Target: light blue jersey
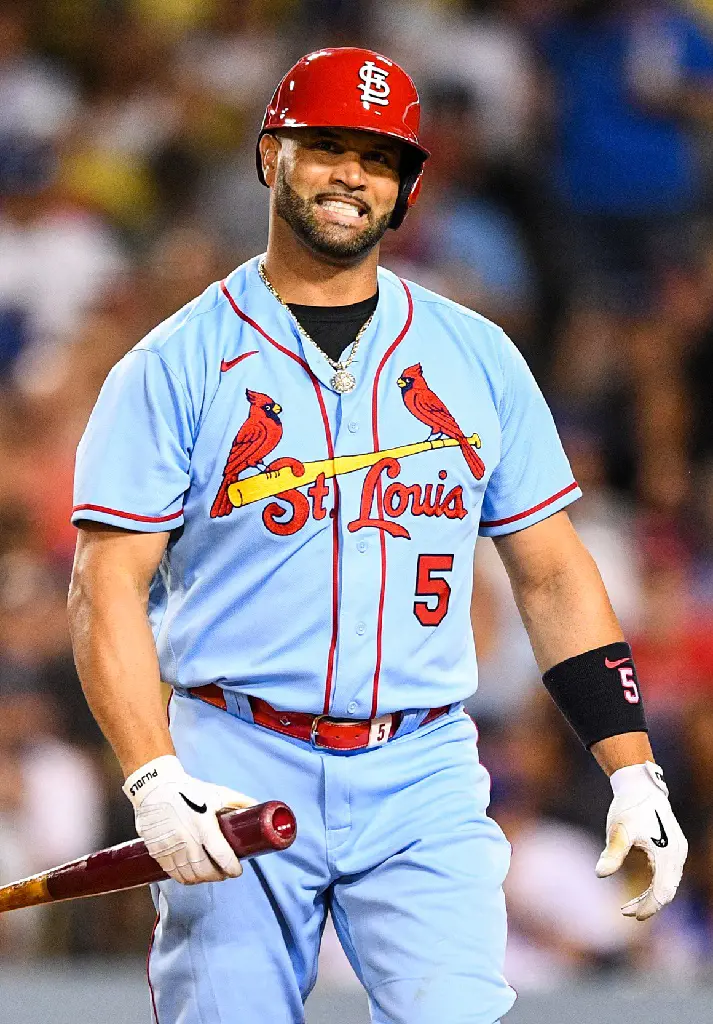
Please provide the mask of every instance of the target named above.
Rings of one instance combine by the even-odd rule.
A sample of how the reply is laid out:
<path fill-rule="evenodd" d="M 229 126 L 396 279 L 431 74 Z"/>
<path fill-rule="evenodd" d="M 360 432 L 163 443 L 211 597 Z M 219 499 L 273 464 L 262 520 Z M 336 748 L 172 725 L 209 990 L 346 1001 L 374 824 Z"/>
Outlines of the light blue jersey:
<path fill-rule="evenodd" d="M 525 528 L 563 508 L 580 494 L 543 398 L 521 355 L 498 327 L 456 304 L 379 269 L 379 304 L 352 363 L 356 389 L 342 395 L 332 387 L 333 369 L 262 281 L 253 259 L 157 328 L 111 370 L 78 451 L 74 522 L 90 519 L 133 530 L 172 532 L 149 601 L 162 675 L 179 694 L 171 703 L 170 728 L 178 756 L 188 772 L 263 799 L 286 799 L 298 818 L 298 838 L 289 850 L 247 863 L 240 879 L 188 888 L 168 879 L 153 890 L 159 914 L 149 964 L 156 1024 L 298 1024 L 314 981 L 324 917 L 330 911 L 343 947 L 368 993 L 373 1024 L 494 1024 L 511 1006 L 515 996 L 502 974 L 506 929 L 503 890 L 510 850 L 498 826 L 488 818 L 489 780 L 478 759 L 476 730 L 460 703 L 477 685 L 470 610 L 475 540 Z M 252 696 L 279 709 L 357 720 L 403 711 L 391 736 L 381 724 L 368 748 L 345 754 L 256 724 Z M 224 708 L 211 707 L 191 689 L 213 683 L 222 687 Z"/>
<path fill-rule="evenodd" d="M 163 678 L 180 691 L 211 682 L 264 699 L 280 708 L 358 718 L 457 702 L 469 696 L 476 686 L 475 654 L 469 618 L 475 544 L 478 535 L 496 536 L 527 527 L 565 507 L 580 495 L 545 401 L 522 356 L 501 329 L 469 310 L 380 269 L 378 306 L 351 367 L 358 385 L 342 396 L 331 387 L 332 369 L 317 348 L 303 340 L 289 311 L 267 290 L 252 259 L 159 326 L 116 365 L 106 380 L 78 450 L 73 521 L 94 520 L 137 531 L 173 531 L 151 594 L 151 614 Z"/>

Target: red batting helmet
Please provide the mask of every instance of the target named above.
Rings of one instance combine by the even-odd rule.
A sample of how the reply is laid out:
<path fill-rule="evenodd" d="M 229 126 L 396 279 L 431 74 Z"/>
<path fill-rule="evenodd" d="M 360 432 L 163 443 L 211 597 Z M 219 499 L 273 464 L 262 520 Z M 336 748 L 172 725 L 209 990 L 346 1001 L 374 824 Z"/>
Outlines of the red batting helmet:
<path fill-rule="evenodd" d="M 258 143 L 263 134 L 281 128 L 310 127 L 327 127 L 369 131 L 395 139 L 403 144 L 404 154 L 399 195 L 390 223 L 391 228 L 397 228 L 418 195 L 423 164 L 429 153 L 418 141 L 420 102 L 414 83 L 400 66 L 375 51 L 353 47 L 323 49 L 309 54 L 299 60 L 280 82 L 266 111 L 258 138 Z M 259 146 L 256 155 L 258 178 L 265 185 Z"/>

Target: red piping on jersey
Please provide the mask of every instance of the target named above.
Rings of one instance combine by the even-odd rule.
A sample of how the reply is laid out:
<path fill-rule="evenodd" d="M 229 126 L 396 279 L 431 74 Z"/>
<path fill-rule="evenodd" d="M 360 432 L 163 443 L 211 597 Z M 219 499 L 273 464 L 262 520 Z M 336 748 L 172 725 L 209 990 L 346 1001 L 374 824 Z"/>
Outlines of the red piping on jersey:
<path fill-rule="evenodd" d="M 378 703 L 378 693 L 382 656 L 383 622 L 387 566 L 386 553 L 386 538 L 384 530 L 379 530 L 381 565 L 381 576 L 376 635 L 376 656 L 370 717 L 375 717 Z M 373 447 L 375 452 L 380 451 L 377 399 L 378 386 L 381 373 L 386 363 L 408 332 L 413 318 L 413 302 L 411 294 L 405 282 L 401 280 L 407 298 L 408 306 L 407 316 L 402 330 L 381 359 L 375 374 L 372 393 L 372 417 Z M 379 476 L 376 489 L 378 515 L 379 519 L 384 520 L 383 495 L 381 476 Z"/>
<path fill-rule="evenodd" d="M 98 505 L 90 504 L 83 504 L 75 506 L 72 510 L 72 515 L 78 512 L 86 510 L 101 512 L 122 518 L 142 522 L 159 523 L 169 521 L 179 517 L 183 514 L 183 509 L 165 516 L 156 517 L 139 515 Z"/>
<path fill-rule="evenodd" d="M 533 507 L 518 514 L 503 519 L 492 521 L 481 521 L 480 527 L 496 527 L 509 524 L 527 517 L 541 510 L 572 491 L 578 487 L 577 481 L 573 481 L 570 485 Z"/>
<path fill-rule="evenodd" d="M 221 373 L 228 371 L 237 365 L 242 361 L 252 355 L 258 354 L 258 350 L 252 350 L 252 351 L 244 353 L 230 360 L 221 360 L 220 369 Z"/>
<path fill-rule="evenodd" d="M 146 970 L 147 978 L 151 999 L 152 1008 L 155 1024 L 159 1024 L 155 995 L 150 975 L 150 959 L 153 948 L 155 935 L 160 919 L 160 913 L 157 912 L 150 938 L 146 962 Z"/>
<path fill-rule="evenodd" d="M 323 713 L 328 714 L 331 699 L 333 676 L 337 642 L 338 624 L 339 527 L 338 519 L 339 497 L 339 486 L 335 475 L 334 480 L 334 516 L 332 522 L 333 563 L 332 568 L 332 632 L 327 662 Z M 240 309 L 234 300 L 223 280 L 220 287 L 235 313 L 258 332 L 264 339 L 303 368 L 308 375 L 314 388 L 323 422 L 329 459 L 334 461 L 334 448 L 329 421 L 319 381 L 313 373 L 307 362 L 273 339 L 259 324 Z"/>

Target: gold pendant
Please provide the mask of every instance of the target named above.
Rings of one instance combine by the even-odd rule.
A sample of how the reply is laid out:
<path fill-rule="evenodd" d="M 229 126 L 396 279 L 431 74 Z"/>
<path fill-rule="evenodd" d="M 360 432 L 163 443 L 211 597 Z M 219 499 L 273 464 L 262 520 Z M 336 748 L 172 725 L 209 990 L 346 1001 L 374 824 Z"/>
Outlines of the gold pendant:
<path fill-rule="evenodd" d="M 348 393 L 354 390 L 356 386 L 356 380 L 354 376 L 349 370 L 341 368 L 336 371 L 330 382 L 331 387 L 337 392 L 341 394 Z"/>

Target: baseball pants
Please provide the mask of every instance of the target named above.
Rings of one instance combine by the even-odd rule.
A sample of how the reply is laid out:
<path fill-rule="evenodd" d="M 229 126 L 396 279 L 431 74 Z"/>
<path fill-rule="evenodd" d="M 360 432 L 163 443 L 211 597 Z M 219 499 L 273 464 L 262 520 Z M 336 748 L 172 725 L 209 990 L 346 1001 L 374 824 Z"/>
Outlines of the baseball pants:
<path fill-rule="evenodd" d="M 303 1003 L 315 983 L 320 939 L 329 912 L 344 950 L 368 995 L 373 1024 L 494 1024 L 512 1005 L 516 996 L 502 975 L 507 928 L 502 886 L 509 862 L 509 846 L 497 824 L 486 816 L 490 779 L 478 759 L 475 726 L 459 706 L 427 725 L 378 747 L 350 754 L 327 752 L 253 724 L 246 700 L 234 705 L 231 714 L 184 695 L 173 695 L 170 711 L 171 730 L 179 757 L 189 774 L 240 790 L 261 801 L 280 798 L 292 806 L 298 820 L 298 837 L 288 850 L 245 862 L 241 878 L 187 887 L 170 880 L 152 887 L 159 916 L 148 964 L 156 1024 L 297 1024 L 304 1021 Z"/>

